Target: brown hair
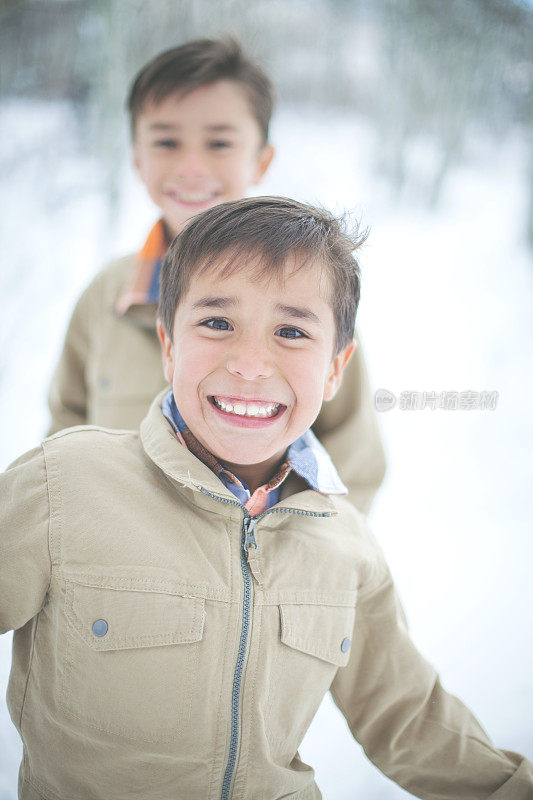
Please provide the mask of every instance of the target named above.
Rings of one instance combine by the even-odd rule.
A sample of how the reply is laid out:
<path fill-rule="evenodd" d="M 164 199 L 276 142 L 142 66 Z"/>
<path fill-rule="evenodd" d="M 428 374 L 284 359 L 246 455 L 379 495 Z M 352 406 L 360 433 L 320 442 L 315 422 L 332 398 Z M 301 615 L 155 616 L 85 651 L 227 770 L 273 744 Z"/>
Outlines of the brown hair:
<path fill-rule="evenodd" d="M 366 240 L 367 232 L 359 233 L 357 224 L 353 233 L 348 233 L 346 223 L 325 210 L 282 197 L 259 197 L 220 204 L 196 216 L 174 240 L 168 251 L 161 270 L 159 316 L 168 335 L 172 337 L 175 313 L 194 276 L 216 266 L 224 276 L 241 269 L 252 270 L 256 279 L 283 278 L 288 259 L 294 258 L 298 269 L 312 261 L 324 268 L 329 278 L 329 302 L 333 311 L 336 331 L 334 350 L 335 356 L 353 339 L 356 313 L 360 294 L 360 274 L 358 262 L 352 253 Z"/>
<path fill-rule="evenodd" d="M 208 39 L 198 39 L 168 50 L 161 53 L 141 69 L 132 84 L 126 103 L 130 113 L 132 137 L 135 135 L 135 124 L 147 101 L 160 102 L 175 92 L 181 90 L 184 95 L 197 88 L 221 80 L 229 80 L 241 85 L 245 90 L 254 116 L 260 128 L 264 145 L 268 140 L 270 119 L 272 114 L 274 95 L 272 84 L 260 67 L 244 54 L 238 42 L 232 38 L 222 40 Z"/>

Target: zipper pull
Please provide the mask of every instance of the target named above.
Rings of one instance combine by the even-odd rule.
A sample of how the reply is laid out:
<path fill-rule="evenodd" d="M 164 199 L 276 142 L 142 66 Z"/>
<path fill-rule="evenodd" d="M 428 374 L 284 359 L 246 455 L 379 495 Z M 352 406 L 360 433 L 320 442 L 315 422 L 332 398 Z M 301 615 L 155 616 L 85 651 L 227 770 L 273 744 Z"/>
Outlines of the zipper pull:
<path fill-rule="evenodd" d="M 261 561 L 256 540 L 254 534 L 254 530 L 257 522 L 257 518 L 245 517 L 243 521 L 243 529 L 244 533 L 243 544 L 243 549 L 245 553 L 247 562 L 252 574 L 259 585 L 262 587 L 264 582 L 261 565 Z"/>
<path fill-rule="evenodd" d="M 252 545 L 257 550 L 257 543 L 254 534 L 254 530 L 256 523 L 256 519 L 249 517 L 245 517 L 243 525 L 244 525 L 244 531 L 245 535 L 243 544 L 243 548 L 246 554 L 248 554 L 249 549 Z"/>

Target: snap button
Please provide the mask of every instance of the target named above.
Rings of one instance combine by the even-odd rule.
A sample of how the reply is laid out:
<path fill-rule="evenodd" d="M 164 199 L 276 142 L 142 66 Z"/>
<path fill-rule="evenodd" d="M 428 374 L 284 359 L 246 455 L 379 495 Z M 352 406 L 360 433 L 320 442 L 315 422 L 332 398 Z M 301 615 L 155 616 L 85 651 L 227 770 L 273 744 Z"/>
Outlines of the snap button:
<path fill-rule="evenodd" d="M 99 619 L 94 622 L 92 626 L 92 630 L 95 636 L 99 637 L 103 637 L 107 633 L 108 629 L 108 623 L 103 619 Z"/>
<path fill-rule="evenodd" d="M 340 647 L 342 652 L 344 653 L 348 652 L 351 646 L 351 640 L 349 637 L 345 637 L 342 641 Z"/>

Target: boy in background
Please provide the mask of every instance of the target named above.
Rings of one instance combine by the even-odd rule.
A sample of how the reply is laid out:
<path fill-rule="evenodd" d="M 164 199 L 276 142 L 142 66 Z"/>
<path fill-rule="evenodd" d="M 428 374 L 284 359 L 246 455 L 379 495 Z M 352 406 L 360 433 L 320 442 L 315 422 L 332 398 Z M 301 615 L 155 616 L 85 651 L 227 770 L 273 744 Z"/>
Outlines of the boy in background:
<path fill-rule="evenodd" d="M 437 674 L 412 644 L 387 566 L 362 517 L 345 498 L 346 491 L 329 457 L 309 429 L 324 402 L 333 399 L 354 349 L 354 324 L 359 295 L 359 269 L 352 252 L 362 240 L 348 237 L 329 213 L 283 198 L 255 198 L 220 205 L 197 216 L 174 241 L 163 263 L 159 330 L 166 378 L 171 386 L 156 398 L 138 432 L 82 427 L 60 432 L 17 460 L 0 479 L 0 632 L 15 628 L 8 705 L 25 746 L 20 778 L 20 800 L 168 800 L 320 800 L 312 769 L 297 756 L 301 740 L 328 689 L 358 742 L 384 774 L 423 800 L 532 800 L 532 764 L 515 753 L 496 749 L 467 708 L 441 687 Z"/>
<path fill-rule="evenodd" d="M 165 386 L 156 331 L 160 265 L 173 238 L 194 215 L 220 203 L 243 198 L 248 190 L 260 182 L 275 154 L 269 140 L 269 126 L 273 105 L 272 85 L 264 72 L 243 53 L 235 41 L 196 40 L 160 54 L 140 71 L 133 83 L 128 100 L 135 167 L 150 196 L 161 211 L 161 219 L 156 223 L 139 254 L 117 260 L 97 275 L 76 304 L 49 393 L 51 416 L 50 433 L 78 424 L 95 424 L 112 428 L 137 429 L 154 396 Z M 384 476 L 385 462 L 363 356 L 359 348 L 350 362 L 341 391 L 320 413 L 313 429 L 331 455 L 349 489 L 352 502 L 366 513 Z"/>

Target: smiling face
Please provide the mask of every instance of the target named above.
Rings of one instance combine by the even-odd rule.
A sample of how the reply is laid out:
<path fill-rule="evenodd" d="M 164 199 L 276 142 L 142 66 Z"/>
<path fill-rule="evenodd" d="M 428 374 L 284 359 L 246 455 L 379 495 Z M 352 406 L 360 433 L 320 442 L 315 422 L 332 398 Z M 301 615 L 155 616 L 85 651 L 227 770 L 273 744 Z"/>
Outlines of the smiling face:
<path fill-rule="evenodd" d="M 172 385 L 177 407 L 191 431 L 204 446 L 248 484 L 251 492 L 270 479 L 289 445 L 305 432 L 315 420 L 323 401 L 332 398 L 340 384 L 343 370 L 353 350 L 353 343 L 332 359 L 335 336 L 334 316 L 327 297 L 329 279 L 319 265 L 308 265 L 296 271 L 292 263 L 286 266 L 282 280 L 257 280 L 244 269 L 224 277 L 216 267 L 196 275 L 176 311 L 172 340 L 159 324 L 165 376 Z"/>
<path fill-rule="evenodd" d="M 250 186 L 259 183 L 273 156 L 271 145 L 262 145 L 260 128 L 252 113 L 244 88 L 230 80 L 222 80 L 196 89 L 184 95 L 178 91 L 158 103 L 148 102 L 137 118 L 133 146 L 135 166 L 152 199 L 161 210 L 171 233 L 174 237 L 191 218 L 201 211 L 223 202 L 243 198 Z"/>

